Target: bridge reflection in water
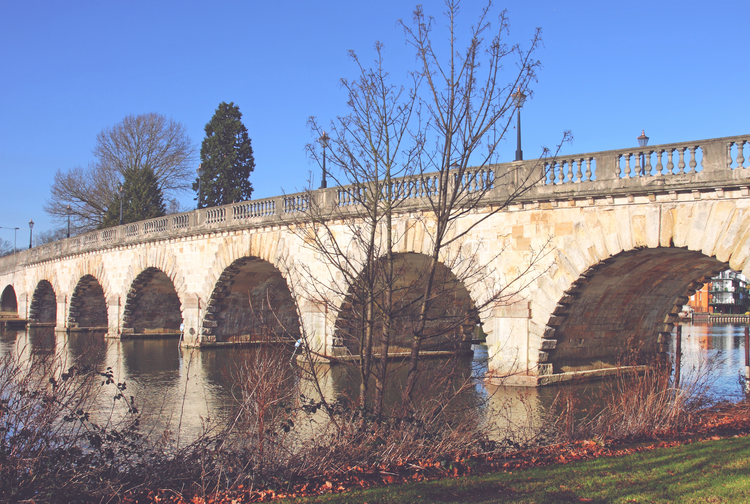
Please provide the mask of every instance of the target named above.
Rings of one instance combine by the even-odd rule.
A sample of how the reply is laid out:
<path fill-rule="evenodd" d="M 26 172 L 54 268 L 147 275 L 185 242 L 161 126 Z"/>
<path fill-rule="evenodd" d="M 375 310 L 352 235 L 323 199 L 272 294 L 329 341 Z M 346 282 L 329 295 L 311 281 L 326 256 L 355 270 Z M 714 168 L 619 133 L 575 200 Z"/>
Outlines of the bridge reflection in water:
<path fill-rule="evenodd" d="M 101 371 L 111 366 L 116 381 L 127 383 L 126 394 L 135 396 L 137 405 L 143 414 L 143 430 L 152 435 L 160 435 L 168 428 L 175 436 L 179 427 L 181 439 L 190 440 L 200 433 L 202 428 L 215 421 L 223 421 L 236 403 L 232 395 L 237 393 L 236 370 L 248 361 L 252 349 L 221 348 L 201 350 L 181 348 L 177 339 L 116 340 L 106 339 L 103 333 L 85 332 L 65 335 L 45 326 L 25 330 L 0 332 L 0 358 L 11 353 L 34 362 L 58 355 L 71 365 L 75 362 L 97 366 Z M 683 328 L 682 349 L 683 378 L 710 362 L 712 366 L 711 383 L 712 392 L 717 399 L 739 400 L 744 397 L 737 378 L 744 365 L 744 327 L 728 325 L 700 325 L 684 324 Z M 560 391 L 560 387 L 523 388 L 495 386 L 478 380 L 457 407 L 481 405 L 483 417 L 504 427 L 510 422 L 516 426 L 533 427 L 551 406 Z M 356 395 L 359 385 L 355 373 L 347 373 L 345 366 L 332 366 L 324 376 L 321 384 L 331 400 Z M 474 345 L 474 356 L 464 358 L 459 365 L 465 376 L 483 377 L 486 371 L 488 358 L 486 345 Z M 602 382 L 562 386 L 578 388 L 572 392 L 581 399 L 581 407 L 598 407 L 585 402 L 600 387 Z M 436 359 L 427 365 L 440 373 L 444 360 Z M 397 375 L 394 388 L 389 392 L 391 399 L 397 396 L 399 384 Z M 111 396 L 107 394 L 107 402 L 101 409 L 111 406 Z M 281 349 L 291 355 L 291 349 Z M 669 354 L 675 355 L 673 345 Z"/>

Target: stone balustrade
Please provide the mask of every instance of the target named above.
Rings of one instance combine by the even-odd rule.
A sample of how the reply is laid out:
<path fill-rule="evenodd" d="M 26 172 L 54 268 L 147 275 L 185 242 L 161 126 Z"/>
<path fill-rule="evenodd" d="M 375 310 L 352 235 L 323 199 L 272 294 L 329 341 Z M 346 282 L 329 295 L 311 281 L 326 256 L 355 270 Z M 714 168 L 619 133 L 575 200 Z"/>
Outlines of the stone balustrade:
<path fill-rule="evenodd" d="M 518 203 L 592 198 L 598 196 L 652 194 L 656 192 L 690 192 L 750 186 L 750 135 L 606 151 L 498 164 L 465 171 L 459 187 L 468 192 L 484 192 L 487 205 L 505 201 L 526 180 L 541 181 L 517 199 Z M 158 240 L 178 239 L 185 236 L 213 233 L 227 229 L 277 225 L 304 217 L 313 202 L 321 209 L 354 211 L 368 189 L 363 186 L 350 185 L 248 201 L 192 211 L 95 231 L 22 251 L 0 259 L 0 272 L 11 271 L 21 265 L 113 247 Z M 433 173 L 394 179 L 392 190 L 403 211 L 413 211 L 428 207 L 427 197 L 435 195 L 439 189 L 439 176 Z"/>

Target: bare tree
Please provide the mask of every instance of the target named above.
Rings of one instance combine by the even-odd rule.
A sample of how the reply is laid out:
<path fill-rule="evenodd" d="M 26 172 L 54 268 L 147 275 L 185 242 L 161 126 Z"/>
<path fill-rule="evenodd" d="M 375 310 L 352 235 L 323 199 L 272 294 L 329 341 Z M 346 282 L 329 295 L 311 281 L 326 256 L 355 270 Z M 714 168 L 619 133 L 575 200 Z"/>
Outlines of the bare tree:
<path fill-rule="evenodd" d="M 526 271 L 518 278 L 496 283 L 496 272 L 478 260 L 477 251 L 462 240 L 479 224 L 505 208 L 544 177 L 543 162 L 534 169 L 517 165 L 498 175 L 493 166 L 499 161 L 498 147 L 510 125 L 514 109 L 512 95 L 515 90 L 529 93 L 539 62 L 532 57 L 541 42 L 539 29 L 535 32 L 528 49 L 503 43 L 509 27 L 504 11 L 495 23 L 490 23 L 491 1 L 481 12 L 463 52 L 458 48 L 458 0 L 446 1 L 447 42 L 444 54 L 438 54 L 432 39 L 434 20 L 416 7 L 413 27 L 402 23 L 408 43 L 416 50 L 418 66 L 409 76 L 409 87 L 394 85 L 383 64 L 382 44 L 377 43 L 374 69 L 364 67 L 354 53 L 349 53 L 359 69 L 359 79 L 341 81 L 348 94 L 349 114 L 329 124 L 331 177 L 338 186 L 336 203 L 323 204 L 311 193 L 307 224 L 290 226 L 316 251 L 338 279 L 330 286 L 311 281 L 302 295 L 338 314 L 335 339 L 341 339 L 357 359 L 360 378 L 359 404 L 367 409 L 370 377 L 375 380 L 373 410 L 381 415 L 392 348 L 409 354 L 403 411 L 410 409 L 420 369 L 420 353 L 427 347 L 460 349 L 467 333 L 477 325 L 479 313 L 509 299 L 527 284 L 543 251 L 533 254 Z M 394 244 L 418 226 L 429 244 L 428 256 L 417 259 L 394 252 Z M 492 209 L 468 226 L 456 227 L 457 221 L 482 206 L 491 190 L 493 195 Z M 407 228 L 394 226 L 393 214 L 422 208 L 428 210 L 412 217 Z M 484 300 L 470 300 L 467 290 L 481 282 L 491 285 Z M 315 137 L 328 138 L 316 119 L 309 122 Z M 321 158 L 320 146 L 313 144 L 308 147 L 313 159 Z M 507 187 L 500 201 L 494 189 Z M 346 233 L 334 227 L 343 222 Z M 312 272 L 296 267 L 313 279 Z"/>
<path fill-rule="evenodd" d="M 15 253 L 14 246 L 10 241 L 0 239 L 0 257 L 3 257 Z"/>
<path fill-rule="evenodd" d="M 140 169 L 147 165 L 154 170 L 159 186 L 165 198 L 174 197 L 177 193 L 187 190 L 194 176 L 193 167 L 196 151 L 182 124 L 157 113 L 150 113 L 135 116 L 129 115 L 113 127 L 103 129 L 98 135 L 93 153 L 96 159 L 87 168 L 75 167 L 67 171 L 57 170 L 53 182 L 50 196 L 43 209 L 59 224 L 66 223 L 70 211 L 72 229 L 77 233 L 94 229 L 100 226 L 109 205 L 116 200 L 118 186 L 128 169 Z"/>

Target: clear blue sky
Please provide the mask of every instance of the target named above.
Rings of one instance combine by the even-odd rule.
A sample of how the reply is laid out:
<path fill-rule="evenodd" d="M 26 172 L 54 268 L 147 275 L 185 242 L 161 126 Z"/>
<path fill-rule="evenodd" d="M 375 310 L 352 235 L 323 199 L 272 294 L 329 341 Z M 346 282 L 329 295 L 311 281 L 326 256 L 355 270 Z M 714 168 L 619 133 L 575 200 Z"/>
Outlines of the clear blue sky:
<path fill-rule="evenodd" d="M 42 210 L 55 170 L 89 165 L 97 133 L 131 114 L 158 112 L 184 124 L 197 148 L 204 137 L 204 127 L 222 100 L 239 105 L 255 151 L 256 169 L 251 178 L 257 199 L 304 188 L 310 171 L 320 171 L 306 159 L 304 145 L 313 139 L 305 123 L 310 115 L 325 121 L 346 113 L 345 96 L 338 79 L 355 76 L 356 70 L 347 57 L 347 49 L 355 49 L 363 61 L 371 61 L 373 42 L 382 40 L 394 79 L 400 79 L 413 61 L 413 51 L 405 43 L 398 19 L 410 20 L 414 4 L 403 0 L 267 1 L 73 1 L 0 0 L 0 227 L 19 227 L 19 245 L 28 237 L 28 220 L 34 218 L 35 232 L 53 229 L 53 223 Z M 750 74 L 747 1 L 621 2 L 513 0 L 495 3 L 496 12 L 506 8 L 511 21 L 509 40 L 527 46 L 536 26 L 543 29 L 544 45 L 537 54 L 543 65 L 532 97 L 522 109 L 524 158 L 537 156 L 542 146 L 554 147 L 565 130 L 572 130 L 575 140 L 563 148 L 566 153 L 579 153 L 636 146 L 636 137 L 645 129 L 651 145 L 749 133 L 748 96 Z M 461 22 L 466 26 L 474 22 L 480 1 L 464 1 Z M 425 10 L 443 24 L 441 0 L 424 0 Z M 504 145 L 505 158 L 514 159 L 515 131 Z M 0 239 L 13 241 L 13 230 L 0 229 Z M 191 204 L 192 194 L 184 194 L 183 204 Z"/>

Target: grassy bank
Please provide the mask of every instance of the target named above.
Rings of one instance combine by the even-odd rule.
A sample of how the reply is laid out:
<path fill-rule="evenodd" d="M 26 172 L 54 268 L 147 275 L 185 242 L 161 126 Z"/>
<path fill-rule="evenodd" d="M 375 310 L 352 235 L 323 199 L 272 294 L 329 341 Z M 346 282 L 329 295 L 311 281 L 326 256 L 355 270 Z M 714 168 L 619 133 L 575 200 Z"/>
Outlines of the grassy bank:
<path fill-rule="evenodd" d="M 288 503 L 358 503 L 379 504 L 408 502 L 415 503 L 555 503 L 564 502 L 623 503 L 637 502 L 662 503 L 672 502 L 689 503 L 696 502 L 733 503 L 750 501 L 750 435 L 717 440 L 705 440 L 671 447 L 641 446 L 632 453 L 617 457 L 601 457 L 597 459 L 472 476 L 381 487 L 364 490 L 351 490 L 343 493 L 276 501 Z"/>

